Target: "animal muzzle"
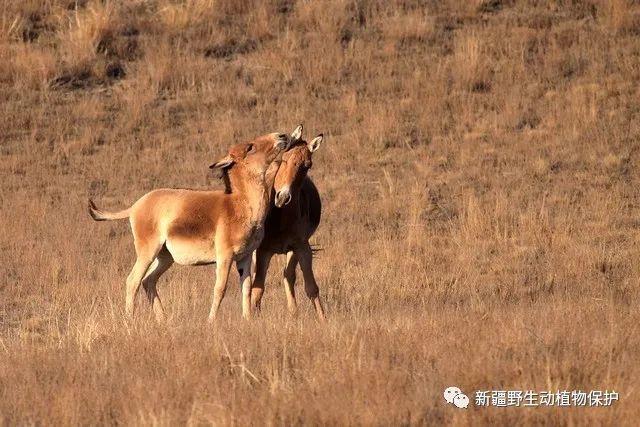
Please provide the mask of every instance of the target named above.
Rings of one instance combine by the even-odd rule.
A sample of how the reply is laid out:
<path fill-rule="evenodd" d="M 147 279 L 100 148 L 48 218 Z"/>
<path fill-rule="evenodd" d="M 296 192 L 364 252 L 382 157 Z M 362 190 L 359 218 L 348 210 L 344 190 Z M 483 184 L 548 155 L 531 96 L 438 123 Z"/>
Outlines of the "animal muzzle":
<path fill-rule="evenodd" d="M 283 188 L 276 193 L 275 202 L 276 207 L 280 208 L 286 205 L 291 201 L 292 197 L 289 188 Z"/>

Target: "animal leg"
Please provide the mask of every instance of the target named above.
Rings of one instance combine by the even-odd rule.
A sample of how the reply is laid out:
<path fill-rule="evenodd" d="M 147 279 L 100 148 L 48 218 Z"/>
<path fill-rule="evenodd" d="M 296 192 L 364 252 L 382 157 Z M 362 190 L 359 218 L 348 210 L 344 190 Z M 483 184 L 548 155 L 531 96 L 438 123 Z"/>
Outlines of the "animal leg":
<path fill-rule="evenodd" d="M 144 277 L 150 265 L 153 261 L 156 255 L 155 253 L 149 255 L 139 252 L 137 259 L 126 281 L 126 305 L 125 307 L 127 316 L 133 319 L 134 309 L 134 303 L 136 295 L 142 280 Z"/>
<path fill-rule="evenodd" d="M 250 320 L 251 316 L 251 287 L 252 283 L 251 266 L 252 256 L 250 255 L 242 259 L 237 261 L 237 267 L 240 274 L 240 281 L 242 288 L 242 310 L 243 316 L 246 320 Z"/>
<path fill-rule="evenodd" d="M 273 254 L 258 250 L 256 253 L 255 269 L 256 271 L 251 290 L 251 299 L 252 305 L 256 310 L 260 310 L 261 306 L 261 300 L 263 295 L 267 271 Z"/>
<path fill-rule="evenodd" d="M 252 252 L 252 263 L 251 268 L 252 280 L 255 281 L 256 270 L 256 266 L 257 260 L 256 261 L 258 249 Z"/>
<path fill-rule="evenodd" d="M 297 307 L 295 296 L 295 292 L 294 287 L 296 279 L 296 268 L 298 261 L 295 252 L 289 251 L 286 255 L 286 264 L 283 275 L 283 283 L 285 292 L 287 299 L 287 303 L 289 311 L 292 315 L 296 313 Z"/>
<path fill-rule="evenodd" d="M 221 302 L 224 296 L 226 289 L 229 271 L 232 264 L 232 256 L 230 255 L 225 257 L 219 257 L 216 261 L 216 281 L 213 293 L 213 300 L 212 305 L 208 319 L 210 323 L 214 321 L 218 311 Z"/>
<path fill-rule="evenodd" d="M 295 250 L 303 274 L 304 280 L 305 292 L 313 304 L 318 317 L 320 321 L 325 321 L 324 311 L 319 296 L 319 290 L 312 269 L 312 250 L 308 243 L 306 243 Z"/>
<path fill-rule="evenodd" d="M 174 261 L 171 255 L 166 248 L 163 248 L 149 268 L 145 277 L 142 282 L 143 287 L 145 290 L 149 301 L 152 306 L 157 322 L 165 322 L 165 315 L 163 307 L 157 291 L 157 282 L 161 275 L 167 271 L 172 265 Z"/>

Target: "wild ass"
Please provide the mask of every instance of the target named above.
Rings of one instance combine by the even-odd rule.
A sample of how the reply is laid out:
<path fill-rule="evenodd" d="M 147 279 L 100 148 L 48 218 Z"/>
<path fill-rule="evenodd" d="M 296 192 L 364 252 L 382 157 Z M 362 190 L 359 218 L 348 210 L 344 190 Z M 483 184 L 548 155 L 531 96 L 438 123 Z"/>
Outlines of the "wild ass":
<path fill-rule="evenodd" d="M 267 182 L 265 174 L 274 162 L 278 163 L 284 150 L 301 136 L 301 125 L 290 135 L 273 133 L 231 147 L 227 155 L 209 167 L 222 171 L 227 191 L 204 191 L 180 189 L 158 189 L 144 195 L 130 207 L 118 212 L 101 211 L 89 199 L 89 214 L 97 221 L 129 218 L 132 230 L 137 259 L 126 281 L 126 313 L 133 317 L 135 295 L 142 283 L 157 319 L 161 321 L 166 317 L 155 285 L 161 275 L 169 269 L 174 262 L 184 265 L 195 265 L 216 264 L 216 278 L 209 321 L 214 321 L 225 293 L 228 276 L 232 264 L 235 260 L 242 286 L 242 316 L 248 319 L 251 315 L 250 298 L 252 253 L 258 246 L 264 234 L 264 223 L 269 205 L 272 182 Z"/>
<path fill-rule="evenodd" d="M 264 289 L 266 276 L 270 261 L 274 254 L 286 254 L 286 266 L 284 272 L 284 285 L 289 310 L 293 315 L 297 309 L 294 287 L 296 276 L 296 266 L 299 262 L 303 274 L 305 291 L 311 301 L 320 320 L 324 320 L 324 312 L 319 296 L 319 289 L 312 270 L 312 257 L 313 253 L 309 240 L 319 225 L 321 213 L 321 201 L 316 187 L 307 174 L 312 165 L 312 154 L 320 147 L 324 136 L 320 134 L 308 143 L 301 139 L 295 142 L 283 156 L 281 165 L 276 174 L 274 186 L 274 206 L 270 209 L 265 222 L 265 232 L 264 237 L 256 252 L 255 276 L 251 296 L 253 306 L 259 310 Z"/>

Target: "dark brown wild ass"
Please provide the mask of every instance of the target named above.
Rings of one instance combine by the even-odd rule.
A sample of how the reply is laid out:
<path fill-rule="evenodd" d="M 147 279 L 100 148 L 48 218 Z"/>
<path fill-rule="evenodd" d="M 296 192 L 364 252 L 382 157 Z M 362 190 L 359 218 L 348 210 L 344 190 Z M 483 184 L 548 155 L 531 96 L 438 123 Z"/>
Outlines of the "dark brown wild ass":
<path fill-rule="evenodd" d="M 284 286 L 289 310 L 293 315 L 297 309 L 294 287 L 296 276 L 296 265 L 300 264 L 304 280 L 305 292 L 310 299 L 320 320 L 324 320 L 324 312 L 319 296 L 319 289 L 314 276 L 312 266 L 312 249 L 308 241 L 319 225 L 321 213 L 321 200 L 317 189 L 307 173 L 312 166 L 312 154 L 320 147 L 324 136 L 320 134 L 309 142 L 301 139 L 293 143 L 289 150 L 283 155 L 281 164 L 276 174 L 272 196 L 275 206 L 271 206 L 265 221 L 265 232 L 264 237 L 256 252 L 256 272 L 251 295 L 252 305 L 259 310 L 264 289 L 266 276 L 270 261 L 274 254 L 286 254 L 286 266 L 284 272 Z"/>

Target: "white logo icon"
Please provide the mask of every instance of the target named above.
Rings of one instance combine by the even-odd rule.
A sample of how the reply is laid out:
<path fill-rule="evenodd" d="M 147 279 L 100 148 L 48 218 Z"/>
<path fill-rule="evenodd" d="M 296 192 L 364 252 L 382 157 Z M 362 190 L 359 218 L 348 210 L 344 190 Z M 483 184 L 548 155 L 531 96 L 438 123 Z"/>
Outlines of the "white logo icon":
<path fill-rule="evenodd" d="M 469 399 L 458 387 L 452 386 L 447 388 L 446 388 L 443 395 L 446 402 L 454 405 L 458 408 L 462 408 L 466 409 L 469 404 Z"/>
<path fill-rule="evenodd" d="M 455 396 L 462 393 L 460 389 L 457 387 L 452 386 L 445 389 L 444 394 L 444 399 L 445 399 L 447 403 L 453 403 L 454 399 Z"/>
<path fill-rule="evenodd" d="M 464 394 L 460 393 L 454 397 L 453 404 L 458 408 L 465 409 L 468 407 L 469 403 L 469 398 Z"/>

